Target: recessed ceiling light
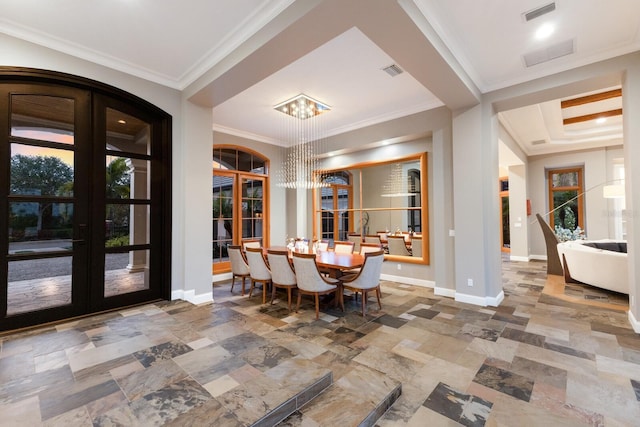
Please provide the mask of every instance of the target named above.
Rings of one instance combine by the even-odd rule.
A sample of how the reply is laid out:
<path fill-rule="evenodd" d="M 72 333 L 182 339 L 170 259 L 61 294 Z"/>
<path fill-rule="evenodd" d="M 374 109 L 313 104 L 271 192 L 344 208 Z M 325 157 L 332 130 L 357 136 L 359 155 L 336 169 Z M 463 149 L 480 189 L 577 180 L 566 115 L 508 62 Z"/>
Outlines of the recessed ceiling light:
<path fill-rule="evenodd" d="M 605 117 L 601 117 L 597 119 L 596 118 L 596 123 L 598 124 L 602 124 L 606 122 L 607 119 Z"/>
<path fill-rule="evenodd" d="M 535 34 L 536 39 L 541 40 L 546 38 L 550 36 L 554 31 L 554 27 L 551 23 L 546 23 L 541 26 L 538 29 Z"/>

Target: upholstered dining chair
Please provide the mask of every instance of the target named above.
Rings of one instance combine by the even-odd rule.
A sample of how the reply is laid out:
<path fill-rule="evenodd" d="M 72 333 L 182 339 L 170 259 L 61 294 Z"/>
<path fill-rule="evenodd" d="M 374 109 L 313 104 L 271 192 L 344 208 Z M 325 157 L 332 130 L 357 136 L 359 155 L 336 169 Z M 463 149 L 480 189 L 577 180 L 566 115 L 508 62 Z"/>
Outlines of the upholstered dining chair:
<path fill-rule="evenodd" d="M 382 249 L 382 244 L 380 243 L 373 243 L 365 242 L 361 244 L 361 245 L 359 253 L 362 255 L 366 254 L 365 253 L 378 251 Z"/>
<path fill-rule="evenodd" d="M 379 245 L 383 245 L 382 244 L 381 236 L 377 234 L 373 234 L 375 235 L 366 235 L 365 238 L 365 242 L 368 243 L 374 243 Z"/>
<path fill-rule="evenodd" d="M 323 277 L 320 272 L 316 263 L 316 254 L 306 254 L 293 252 L 293 262 L 296 278 L 298 290 L 298 297 L 297 301 L 296 312 L 299 310 L 302 294 L 313 295 L 315 300 L 315 309 L 316 319 L 319 319 L 319 296 L 327 294 L 335 293 L 336 300 L 344 312 L 344 303 L 343 305 L 341 282 L 337 279 Z"/>
<path fill-rule="evenodd" d="M 243 253 L 241 246 L 237 245 L 229 245 L 228 248 L 228 254 L 230 259 L 232 271 L 232 282 L 231 291 L 232 293 L 235 282 L 236 277 L 242 278 L 242 297 L 245 293 L 245 279 L 250 276 L 250 270 Z"/>
<path fill-rule="evenodd" d="M 422 257 L 422 236 L 420 235 L 421 236 L 414 235 L 412 238 L 411 242 L 412 254 L 413 257 Z"/>
<path fill-rule="evenodd" d="M 246 256 L 250 271 L 251 285 L 249 292 L 249 297 L 251 297 L 256 283 L 262 284 L 263 292 L 263 304 L 266 304 L 266 295 L 268 287 L 272 280 L 271 272 L 265 259 L 262 248 L 254 248 L 248 247 L 246 250 Z"/>
<path fill-rule="evenodd" d="M 271 304 L 273 304 L 276 292 L 276 288 L 282 288 L 287 290 L 289 313 L 291 310 L 291 304 L 292 290 L 296 288 L 297 284 L 296 276 L 289 259 L 287 250 L 283 250 L 267 249 L 267 257 L 271 271 L 272 291 Z"/>
<path fill-rule="evenodd" d="M 390 235 L 387 237 L 388 241 L 389 255 L 396 255 L 411 256 L 411 254 L 407 248 L 405 242 L 404 236 L 392 236 Z"/>
<path fill-rule="evenodd" d="M 258 239 L 250 239 L 246 240 L 243 240 L 242 243 L 243 250 L 247 251 L 245 249 L 249 247 L 254 248 L 259 248 L 263 245 L 261 245 L 261 241 Z"/>
<path fill-rule="evenodd" d="M 381 301 L 380 282 L 381 268 L 384 258 L 384 251 L 380 249 L 375 252 L 369 252 L 365 254 L 365 261 L 359 273 L 352 275 L 342 277 L 343 288 L 357 293 L 362 291 L 362 316 L 366 317 L 366 309 L 367 293 L 375 290 L 379 307 L 382 310 Z"/>
<path fill-rule="evenodd" d="M 317 250 L 320 251 L 327 251 L 329 246 L 329 241 L 327 240 L 321 240 L 317 241 Z"/>
<path fill-rule="evenodd" d="M 351 241 L 335 241 L 334 244 L 334 252 L 339 253 L 353 253 L 354 251 L 355 243 Z"/>
<path fill-rule="evenodd" d="M 347 237 L 348 241 L 352 242 L 354 243 L 354 247 L 353 252 L 358 252 L 363 239 L 361 235 L 357 234 L 349 234 Z"/>

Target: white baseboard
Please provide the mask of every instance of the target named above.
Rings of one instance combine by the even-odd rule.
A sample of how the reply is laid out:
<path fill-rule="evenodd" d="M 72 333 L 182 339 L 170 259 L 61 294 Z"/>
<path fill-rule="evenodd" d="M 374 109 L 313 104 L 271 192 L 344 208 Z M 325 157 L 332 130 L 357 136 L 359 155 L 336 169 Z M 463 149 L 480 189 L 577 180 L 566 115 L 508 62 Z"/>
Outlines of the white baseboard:
<path fill-rule="evenodd" d="M 446 297 L 455 298 L 456 294 L 456 293 L 455 289 L 452 289 L 440 287 L 435 286 L 437 287 L 434 287 L 434 295 L 444 296 Z"/>
<path fill-rule="evenodd" d="M 395 282 L 423 287 L 434 288 L 435 286 L 435 282 L 428 280 L 413 278 L 411 277 L 397 276 L 386 274 L 381 274 L 381 279 Z"/>
<path fill-rule="evenodd" d="M 175 300 L 179 299 L 187 301 L 197 305 L 205 303 L 213 302 L 213 291 L 197 295 L 195 294 L 195 290 L 176 290 L 172 292 L 171 299 Z"/>
<path fill-rule="evenodd" d="M 488 297 L 490 296 L 482 297 L 455 292 L 455 300 L 461 302 L 481 306 L 498 306 L 504 299 L 504 292 L 501 290 L 499 294 L 495 297 Z"/>
<path fill-rule="evenodd" d="M 628 312 L 628 318 L 630 323 L 632 327 L 636 333 L 640 333 L 640 323 L 635 317 L 631 311 L 630 309 Z"/>
<path fill-rule="evenodd" d="M 532 254 L 528 256 L 530 260 L 534 260 L 547 261 L 547 256 L 545 255 L 536 255 Z"/>
<path fill-rule="evenodd" d="M 213 275 L 212 278 L 212 283 L 220 282 L 228 280 L 231 280 L 233 276 L 231 272 L 226 272 L 228 273 L 222 273 Z"/>
<path fill-rule="evenodd" d="M 529 262 L 531 259 L 531 257 L 527 256 L 526 257 L 520 256 L 516 256 L 510 255 L 510 261 L 525 262 Z"/>

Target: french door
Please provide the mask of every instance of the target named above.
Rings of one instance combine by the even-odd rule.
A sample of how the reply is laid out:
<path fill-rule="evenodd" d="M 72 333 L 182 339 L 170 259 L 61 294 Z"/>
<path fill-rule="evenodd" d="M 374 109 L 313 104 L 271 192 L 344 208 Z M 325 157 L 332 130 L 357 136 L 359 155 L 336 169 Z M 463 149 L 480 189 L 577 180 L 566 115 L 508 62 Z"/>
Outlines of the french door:
<path fill-rule="evenodd" d="M 163 190 L 167 187 L 163 153 L 166 148 L 166 117 L 145 110 L 145 106 L 87 88 L 33 81 L 3 83 L 0 78 L 0 111 L 7 112 L 0 117 L 0 251 L 0 330 L 14 329 L 161 298 L 168 298 L 170 286 L 162 260 L 167 257 L 168 239 L 168 204 Z"/>

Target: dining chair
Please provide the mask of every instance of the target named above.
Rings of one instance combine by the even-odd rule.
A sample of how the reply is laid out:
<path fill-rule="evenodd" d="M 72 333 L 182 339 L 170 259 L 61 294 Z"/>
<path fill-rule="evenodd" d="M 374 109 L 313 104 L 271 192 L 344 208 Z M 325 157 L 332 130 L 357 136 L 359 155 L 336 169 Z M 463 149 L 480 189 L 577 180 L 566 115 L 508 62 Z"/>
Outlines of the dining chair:
<path fill-rule="evenodd" d="M 386 231 L 377 231 L 376 233 L 379 237 L 381 241 L 385 241 L 387 240 L 388 232 Z"/>
<path fill-rule="evenodd" d="M 334 252 L 339 253 L 353 253 L 354 251 L 355 243 L 352 241 L 335 241 L 334 244 Z"/>
<path fill-rule="evenodd" d="M 407 248 L 405 242 L 404 236 L 394 236 L 388 235 L 388 246 L 390 255 L 394 255 L 411 256 L 411 254 Z"/>
<path fill-rule="evenodd" d="M 373 243 L 365 242 L 361 244 L 361 245 L 359 253 L 362 255 L 369 252 L 374 252 L 383 249 L 381 243 Z"/>
<path fill-rule="evenodd" d="M 329 246 L 329 241 L 327 240 L 321 240 L 317 241 L 317 250 L 320 251 L 327 251 Z"/>
<path fill-rule="evenodd" d="M 296 276 L 289 259 L 287 250 L 283 250 L 267 249 L 267 258 L 271 272 L 272 290 L 271 304 L 273 304 L 276 292 L 276 288 L 282 288 L 287 290 L 289 312 L 291 312 L 291 304 L 292 290 L 297 287 L 297 283 Z"/>
<path fill-rule="evenodd" d="M 232 272 L 232 282 L 231 291 L 232 293 L 235 282 L 236 277 L 242 278 L 242 297 L 245 293 L 245 279 L 250 276 L 250 269 L 243 254 L 241 246 L 237 245 L 229 245 L 228 248 L 228 254 L 230 259 Z"/>
<path fill-rule="evenodd" d="M 347 237 L 349 241 L 354 243 L 354 247 L 353 251 L 355 252 L 359 252 L 360 245 L 362 242 L 362 236 L 358 234 L 349 234 Z"/>
<path fill-rule="evenodd" d="M 251 297 L 256 283 L 262 284 L 263 292 L 263 304 L 266 304 L 266 297 L 267 289 L 272 280 L 271 273 L 264 256 L 262 248 L 256 248 L 248 247 L 246 250 L 246 256 L 250 271 L 251 285 L 249 292 L 249 297 Z"/>
<path fill-rule="evenodd" d="M 359 253 L 364 256 L 366 253 L 380 251 L 378 250 L 383 250 L 382 244 L 370 243 L 365 242 L 361 244 Z M 350 269 L 344 271 L 344 274 L 355 274 L 359 273 L 362 267 Z M 357 299 L 357 292 L 356 297 Z"/>
<path fill-rule="evenodd" d="M 242 243 L 243 250 L 245 250 L 245 252 L 248 247 L 254 248 L 258 248 L 262 247 L 260 239 L 246 239 L 248 240 L 243 240 Z"/>
<path fill-rule="evenodd" d="M 374 235 L 365 235 L 365 240 L 363 240 L 367 243 L 374 243 L 380 245 L 382 244 L 382 240 L 380 235 L 376 234 Z"/>
<path fill-rule="evenodd" d="M 418 236 L 414 235 L 411 242 L 412 254 L 413 257 L 422 257 L 422 236 Z"/>
<path fill-rule="evenodd" d="M 384 251 L 380 248 L 378 251 L 366 253 L 364 263 L 359 273 L 352 275 L 341 277 L 342 287 L 356 293 L 362 292 L 362 316 L 366 317 L 366 309 L 367 293 L 375 290 L 380 310 L 382 309 L 381 302 L 380 280 L 381 272 L 381 267 L 384 260 Z"/>
<path fill-rule="evenodd" d="M 293 262 L 296 278 L 298 290 L 298 297 L 297 301 L 296 312 L 299 310 L 302 294 L 313 295 L 315 300 L 315 309 L 316 319 L 319 319 L 319 296 L 334 293 L 336 302 L 339 303 L 344 312 L 344 305 L 342 295 L 341 281 L 337 279 L 323 277 L 316 263 L 316 255 L 299 253 L 293 252 Z"/>

